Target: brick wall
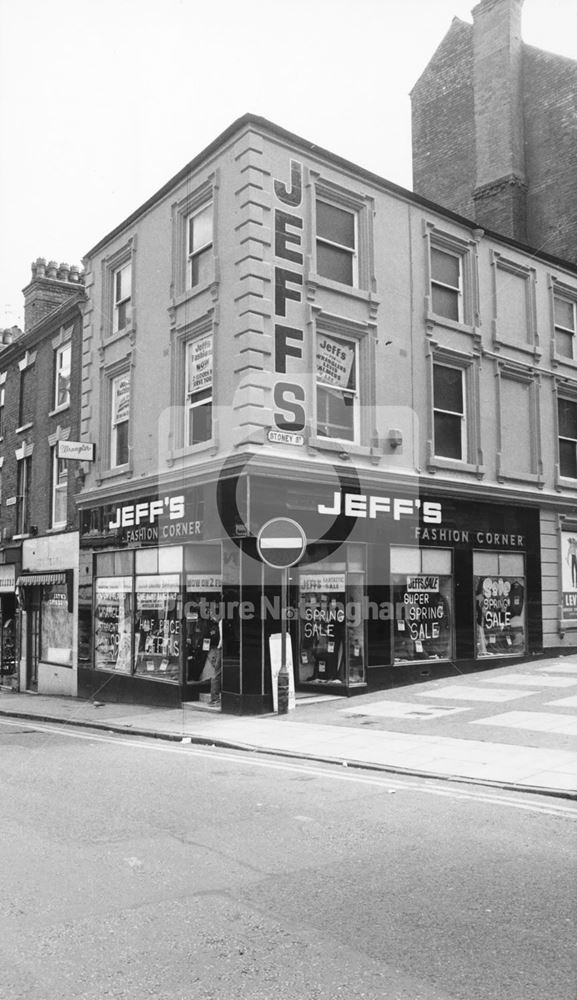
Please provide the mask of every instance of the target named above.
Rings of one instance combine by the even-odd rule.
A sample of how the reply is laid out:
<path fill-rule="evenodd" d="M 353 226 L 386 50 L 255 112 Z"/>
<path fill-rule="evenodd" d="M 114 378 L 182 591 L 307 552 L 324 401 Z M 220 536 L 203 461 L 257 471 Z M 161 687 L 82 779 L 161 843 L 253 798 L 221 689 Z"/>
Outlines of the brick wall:
<path fill-rule="evenodd" d="M 472 26 L 456 18 L 412 92 L 412 130 L 413 186 L 415 192 L 469 218 L 474 217 L 473 188 L 475 177 L 475 125 L 474 121 L 472 31 Z"/>
<path fill-rule="evenodd" d="M 547 252 L 577 262 L 577 62 L 526 46 L 523 65 L 526 144 L 526 168 L 529 181 L 528 202 L 529 243 Z"/>

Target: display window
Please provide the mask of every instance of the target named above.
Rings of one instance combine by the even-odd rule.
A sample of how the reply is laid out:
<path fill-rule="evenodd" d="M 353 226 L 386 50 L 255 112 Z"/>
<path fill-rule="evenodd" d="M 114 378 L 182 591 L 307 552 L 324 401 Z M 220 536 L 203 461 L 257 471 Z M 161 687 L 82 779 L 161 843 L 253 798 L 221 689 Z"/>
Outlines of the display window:
<path fill-rule="evenodd" d="M 452 550 L 436 549 L 423 549 L 397 546 L 391 548 L 391 578 L 394 613 L 393 662 L 399 664 L 416 661 L 450 659 L 453 652 L 454 639 Z"/>
<path fill-rule="evenodd" d="M 187 684 L 201 684 L 211 681 L 220 667 L 220 652 L 222 645 L 222 595 L 223 579 L 221 571 L 221 546 L 207 544 L 195 547 L 187 551 L 185 558 L 185 606 L 184 604 L 186 642 L 185 647 L 185 673 Z"/>
<path fill-rule="evenodd" d="M 297 678 L 298 684 L 319 684 L 356 686 L 365 684 L 366 648 L 364 605 L 365 574 L 364 569 L 364 547 L 349 544 L 346 549 L 346 561 L 319 563 L 315 571 L 302 570 L 299 575 L 299 593 Z"/>
<path fill-rule="evenodd" d="M 67 587 L 65 583 L 47 586 L 43 586 L 40 607 L 40 659 L 48 663 L 72 667 L 73 614 L 69 611 Z"/>
<path fill-rule="evenodd" d="M 526 586 L 524 570 L 524 555 L 515 553 L 474 552 L 473 559 L 476 629 L 476 654 L 478 658 L 485 657 L 522 654 L 526 652 Z"/>
<path fill-rule="evenodd" d="M 100 577 L 95 580 L 94 643 L 94 664 L 97 669 L 113 670 L 124 673 L 131 673 L 133 609 L 132 576 L 115 576 L 113 577 Z"/>
<path fill-rule="evenodd" d="M 178 681 L 181 648 L 180 591 L 179 574 L 136 576 L 135 585 L 135 622 L 134 629 L 135 673 L 149 676 L 158 676 L 165 680 Z"/>

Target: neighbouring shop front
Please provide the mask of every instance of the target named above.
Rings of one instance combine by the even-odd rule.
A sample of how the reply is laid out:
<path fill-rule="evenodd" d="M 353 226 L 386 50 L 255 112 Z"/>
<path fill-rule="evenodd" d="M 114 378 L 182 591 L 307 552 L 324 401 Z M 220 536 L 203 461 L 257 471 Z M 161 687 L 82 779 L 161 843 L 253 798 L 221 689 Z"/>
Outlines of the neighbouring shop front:
<path fill-rule="evenodd" d="M 19 619 L 20 643 L 20 689 L 45 694 L 75 696 L 77 692 L 77 619 L 76 603 L 79 539 L 77 531 L 52 536 L 38 537 L 25 540 L 22 545 L 22 571 L 17 580 L 20 612 Z"/>
<path fill-rule="evenodd" d="M 0 567 L 0 683 L 12 687 L 17 685 L 17 616 L 16 581 L 20 566 L 13 563 L 2 563 Z"/>

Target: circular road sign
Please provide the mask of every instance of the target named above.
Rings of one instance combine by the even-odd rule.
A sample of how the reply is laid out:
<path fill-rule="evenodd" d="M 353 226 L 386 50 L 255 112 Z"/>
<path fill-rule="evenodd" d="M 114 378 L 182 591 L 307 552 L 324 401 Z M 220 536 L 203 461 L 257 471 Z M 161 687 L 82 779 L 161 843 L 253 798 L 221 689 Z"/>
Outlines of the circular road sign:
<path fill-rule="evenodd" d="M 257 537 L 257 547 L 259 555 L 265 563 L 274 568 L 288 568 L 299 562 L 306 548 L 307 542 L 305 533 L 301 526 L 294 520 L 284 517 L 278 517 L 267 521 L 260 530 Z"/>

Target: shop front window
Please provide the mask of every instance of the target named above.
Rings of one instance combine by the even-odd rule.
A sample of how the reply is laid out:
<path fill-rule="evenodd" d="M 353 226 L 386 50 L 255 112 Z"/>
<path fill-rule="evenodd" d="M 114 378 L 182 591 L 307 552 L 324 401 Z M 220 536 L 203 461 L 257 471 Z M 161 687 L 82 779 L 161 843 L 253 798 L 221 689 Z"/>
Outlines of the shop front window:
<path fill-rule="evenodd" d="M 345 680 L 346 600 L 345 585 L 346 573 L 301 573 L 299 583 L 300 617 L 299 682 L 343 684 Z"/>
<path fill-rule="evenodd" d="M 453 616 L 452 555 L 450 550 L 391 547 L 391 578 L 395 624 L 394 631 L 394 665 L 417 661 L 450 659 L 452 655 L 454 626 Z"/>
<path fill-rule="evenodd" d="M 94 643 L 94 664 L 97 669 L 113 670 L 124 673 L 131 674 L 133 608 L 132 603 L 132 576 L 115 576 L 98 578 L 95 582 Z"/>
<path fill-rule="evenodd" d="M 526 589 L 523 555 L 513 553 L 475 552 L 473 556 L 474 584 L 476 623 L 476 654 L 478 658 L 484 657 L 522 654 L 526 652 Z"/>
<path fill-rule="evenodd" d="M 181 647 L 181 624 L 179 612 L 179 574 L 156 575 L 136 576 L 135 593 L 135 673 L 167 680 L 178 681 Z"/>
<path fill-rule="evenodd" d="M 40 659 L 45 662 L 66 666 L 72 666 L 72 650 L 73 616 L 68 607 L 68 597 L 66 583 L 42 587 L 42 592 L 40 614 Z"/>

